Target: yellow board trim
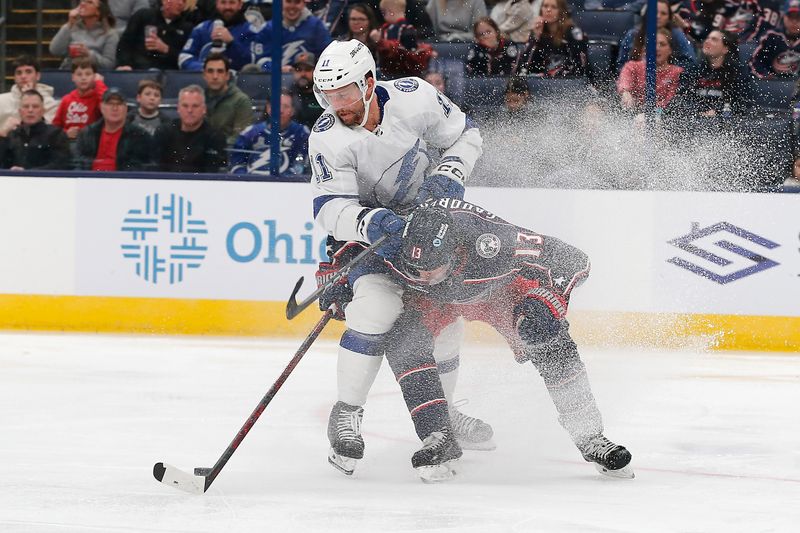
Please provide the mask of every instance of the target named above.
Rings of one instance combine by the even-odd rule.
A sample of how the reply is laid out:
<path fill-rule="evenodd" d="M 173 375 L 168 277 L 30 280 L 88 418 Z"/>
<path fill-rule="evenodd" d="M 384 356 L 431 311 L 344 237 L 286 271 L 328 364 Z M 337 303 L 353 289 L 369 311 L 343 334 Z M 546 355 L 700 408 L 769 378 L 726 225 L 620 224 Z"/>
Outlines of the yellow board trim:
<path fill-rule="evenodd" d="M 0 295 L 0 329 L 165 334 L 228 335 L 301 337 L 306 335 L 321 315 L 315 307 L 307 310 L 292 321 L 285 320 L 285 302 L 69 296 L 35 295 Z M 604 312 L 571 310 L 570 319 L 572 335 L 583 345 L 632 345 L 671 348 L 692 347 L 706 349 L 800 352 L 800 317 L 785 317 Z M 472 341 L 503 342 L 499 335 L 483 324 L 470 324 L 467 338 Z M 322 333 L 325 338 L 337 338 L 344 330 L 342 322 L 334 322 Z"/>

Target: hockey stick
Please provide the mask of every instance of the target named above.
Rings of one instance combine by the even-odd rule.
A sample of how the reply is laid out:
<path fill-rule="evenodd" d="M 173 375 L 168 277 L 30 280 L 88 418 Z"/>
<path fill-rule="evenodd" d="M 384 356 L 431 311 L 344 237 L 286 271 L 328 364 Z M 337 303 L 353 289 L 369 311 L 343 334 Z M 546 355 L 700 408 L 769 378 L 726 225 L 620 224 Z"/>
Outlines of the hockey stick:
<path fill-rule="evenodd" d="M 389 235 L 382 235 L 352 259 L 329 279 L 325 284 L 319 287 L 311 294 L 301 302 L 296 302 L 296 296 L 300 289 L 304 281 L 304 277 L 300 277 L 293 290 L 287 303 L 286 310 L 286 317 L 290 320 L 296 316 L 317 300 L 324 291 L 338 282 L 344 277 L 367 256 L 381 245 Z"/>
<path fill-rule="evenodd" d="M 171 465 L 161 462 L 155 464 L 153 468 L 153 476 L 160 482 L 187 492 L 195 494 L 202 494 L 206 492 L 270 402 L 332 317 L 334 313 L 334 309 L 328 309 L 314 327 L 278 378 L 264 396 L 239 431 L 233 440 L 212 468 L 194 468 L 194 475 L 185 472 Z"/>

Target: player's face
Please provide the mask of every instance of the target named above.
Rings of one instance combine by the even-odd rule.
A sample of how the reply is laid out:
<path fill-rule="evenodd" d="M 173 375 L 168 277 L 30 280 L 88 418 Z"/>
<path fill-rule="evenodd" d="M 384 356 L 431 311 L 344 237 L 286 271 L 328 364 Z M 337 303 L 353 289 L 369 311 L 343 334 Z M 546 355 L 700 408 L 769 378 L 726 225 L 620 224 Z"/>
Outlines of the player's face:
<path fill-rule="evenodd" d="M 28 65 L 24 65 L 15 69 L 14 76 L 15 83 L 20 90 L 22 91 L 35 88 L 36 84 L 40 80 L 40 75 L 33 66 Z"/>
<path fill-rule="evenodd" d="M 93 69 L 89 68 L 77 68 L 72 74 L 72 80 L 76 87 L 80 92 L 84 92 L 91 88 L 95 80 L 95 73 Z"/>
<path fill-rule="evenodd" d="M 546 23 L 554 23 L 559 19 L 560 15 L 560 11 L 556 0 L 544 0 L 541 6 L 540 16 L 544 21 Z"/>
<path fill-rule="evenodd" d="M 347 126 L 352 126 L 361 123 L 364 117 L 365 107 L 361 92 L 356 83 L 352 83 L 344 87 L 335 90 L 323 91 L 326 98 L 333 108 L 340 120 Z"/>
<path fill-rule="evenodd" d="M 416 281 L 422 284 L 430 286 L 437 285 L 446 279 L 450 272 L 452 262 L 448 261 L 447 263 L 435 269 L 428 271 L 419 271 L 415 277 Z"/>
<path fill-rule="evenodd" d="M 475 30 L 475 39 L 480 45 L 493 50 L 499 45 L 499 36 L 492 26 L 483 22 L 478 24 Z"/>
<path fill-rule="evenodd" d="M 21 122 L 26 125 L 34 125 L 41 121 L 44 115 L 44 106 L 42 100 L 38 96 L 32 95 L 26 95 L 21 98 L 19 114 Z"/>
<path fill-rule="evenodd" d="M 162 98 L 160 92 L 156 89 L 149 87 L 143 90 L 136 98 L 140 108 L 149 113 L 154 112 L 159 107 Z"/>

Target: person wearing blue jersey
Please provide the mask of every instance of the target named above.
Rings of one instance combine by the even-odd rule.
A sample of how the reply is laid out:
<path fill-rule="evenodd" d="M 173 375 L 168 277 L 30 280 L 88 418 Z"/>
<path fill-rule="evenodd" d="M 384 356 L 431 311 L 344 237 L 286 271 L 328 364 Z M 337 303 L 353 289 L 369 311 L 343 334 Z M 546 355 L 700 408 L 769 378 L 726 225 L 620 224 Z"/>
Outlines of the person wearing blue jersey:
<path fill-rule="evenodd" d="M 205 57 L 214 52 L 223 53 L 230 61 L 232 68 L 237 71 L 248 64 L 254 63 L 257 47 L 255 40 L 258 31 L 246 20 L 243 10 L 243 0 L 216 0 L 216 18 L 202 22 L 194 28 L 178 58 L 178 65 L 181 70 L 196 71 L 202 71 Z"/>
<path fill-rule="evenodd" d="M 308 139 L 310 132 L 309 128 L 294 121 L 295 110 L 294 101 L 290 91 L 282 90 L 280 100 L 280 144 L 281 158 L 279 172 L 281 176 L 301 175 L 307 173 L 307 159 Z M 270 147 L 271 132 L 268 111 L 267 107 L 264 114 L 263 120 L 248 127 L 239 134 L 230 155 L 231 173 L 236 174 L 270 174 L 270 160 L 271 156 Z"/>
<path fill-rule="evenodd" d="M 330 33 L 321 19 L 313 15 L 309 9 L 305 7 L 305 0 L 283 0 L 282 43 L 282 70 L 287 73 L 291 71 L 298 55 L 309 52 L 318 57 L 332 40 Z M 274 32 L 273 28 L 274 20 L 270 20 L 256 38 L 259 54 L 255 62 L 266 72 L 271 72 L 271 45 Z"/>
<path fill-rule="evenodd" d="M 792 79 L 796 77 L 800 71 L 800 0 L 791 0 L 783 17 L 783 31 L 768 31 L 760 41 L 749 63 L 752 74 L 761 79 L 770 79 L 777 78 Z"/>

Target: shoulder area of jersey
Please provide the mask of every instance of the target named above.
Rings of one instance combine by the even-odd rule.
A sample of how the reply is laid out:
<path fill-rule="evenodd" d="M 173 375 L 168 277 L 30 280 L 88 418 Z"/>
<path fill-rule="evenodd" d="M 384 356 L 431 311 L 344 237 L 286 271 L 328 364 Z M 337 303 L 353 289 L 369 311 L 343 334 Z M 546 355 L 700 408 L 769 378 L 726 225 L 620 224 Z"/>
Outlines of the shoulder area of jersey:
<path fill-rule="evenodd" d="M 471 213 L 487 220 L 492 220 L 503 221 L 491 212 L 477 205 L 461 199 L 453 198 L 441 198 L 443 199 L 432 200 L 420 205 L 426 207 L 438 207 L 446 209 L 453 214 L 460 212 L 463 213 Z"/>
<path fill-rule="evenodd" d="M 314 124 L 312 128 L 312 132 L 317 133 L 322 133 L 332 129 L 338 121 L 336 115 L 332 112 L 325 110 L 320 116 Z"/>
<path fill-rule="evenodd" d="M 384 82 L 378 82 L 380 86 L 387 88 L 393 92 L 410 94 L 415 93 L 424 93 L 428 87 L 433 88 L 430 84 L 424 80 L 416 77 L 406 77 Z"/>

